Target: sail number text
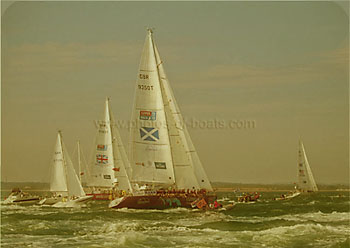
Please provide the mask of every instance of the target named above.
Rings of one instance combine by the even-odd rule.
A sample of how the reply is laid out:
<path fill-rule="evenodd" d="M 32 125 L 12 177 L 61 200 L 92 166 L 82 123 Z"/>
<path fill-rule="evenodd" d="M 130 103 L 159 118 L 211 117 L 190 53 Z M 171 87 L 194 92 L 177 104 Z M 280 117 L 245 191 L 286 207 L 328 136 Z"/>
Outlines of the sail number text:
<path fill-rule="evenodd" d="M 153 90 L 153 86 L 145 85 L 138 85 L 138 89 L 145 90 Z"/>
<path fill-rule="evenodd" d="M 149 79 L 149 75 L 145 74 L 139 74 L 139 78 L 142 79 Z"/>

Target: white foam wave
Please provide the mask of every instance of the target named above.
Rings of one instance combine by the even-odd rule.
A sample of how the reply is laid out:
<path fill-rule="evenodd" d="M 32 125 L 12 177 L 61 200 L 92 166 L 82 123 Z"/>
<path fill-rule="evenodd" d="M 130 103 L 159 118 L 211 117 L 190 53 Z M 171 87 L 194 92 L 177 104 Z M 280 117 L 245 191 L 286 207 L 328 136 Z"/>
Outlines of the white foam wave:
<path fill-rule="evenodd" d="M 337 222 L 350 221 L 350 213 L 348 212 L 341 212 L 323 213 L 319 211 L 319 212 L 306 213 L 300 214 L 291 214 L 269 217 L 253 216 L 247 217 L 243 217 L 239 216 L 234 218 L 233 219 L 237 221 L 249 223 L 261 223 L 271 221 L 280 220 L 300 222 L 307 222 L 311 221 L 323 223 L 332 223 Z M 232 219 L 227 219 L 225 220 L 229 221 Z"/>

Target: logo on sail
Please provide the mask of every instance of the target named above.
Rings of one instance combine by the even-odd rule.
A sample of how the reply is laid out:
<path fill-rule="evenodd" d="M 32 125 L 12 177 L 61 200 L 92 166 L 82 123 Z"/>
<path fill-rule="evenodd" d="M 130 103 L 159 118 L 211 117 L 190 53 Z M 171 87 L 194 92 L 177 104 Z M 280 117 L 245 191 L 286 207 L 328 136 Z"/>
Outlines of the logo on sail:
<path fill-rule="evenodd" d="M 111 179 L 111 175 L 104 175 L 104 177 L 103 175 L 104 179 Z"/>
<path fill-rule="evenodd" d="M 156 120 L 156 112 L 150 111 L 140 111 L 140 119 L 143 120 L 152 120 L 152 121 Z"/>
<path fill-rule="evenodd" d="M 106 151 L 107 149 L 107 145 L 99 145 L 98 143 L 97 148 L 97 150 L 102 151 Z"/>
<path fill-rule="evenodd" d="M 102 164 L 107 164 L 108 162 L 108 156 L 100 154 L 96 154 L 96 159 L 97 163 Z"/>
<path fill-rule="evenodd" d="M 166 169 L 166 163 L 164 162 L 154 162 L 156 170 L 157 169 Z"/>
<path fill-rule="evenodd" d="M 142 140 L 145 141 L 158 141 L 159 139 L 159 133 L 158 129 L 151 127 L 141 127 L 140 130 L 140 135 Z"/>

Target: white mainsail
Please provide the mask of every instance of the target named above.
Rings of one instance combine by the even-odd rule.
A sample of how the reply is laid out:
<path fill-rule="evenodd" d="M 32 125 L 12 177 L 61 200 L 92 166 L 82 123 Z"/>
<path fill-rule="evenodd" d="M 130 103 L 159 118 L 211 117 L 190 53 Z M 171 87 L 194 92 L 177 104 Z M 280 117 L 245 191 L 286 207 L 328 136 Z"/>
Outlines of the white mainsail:
<path fill-rule="evenodd" d="M 319 190 L 318 189 L 313 176 L 311 170 L 306 154 L 303 143 L 300 140 L 299 142 L 298 171 L 298 189 L 302 191 L 311 191 L 315 192 Z"/>
<path fill-rule="evenodd" d="M 63 195 L 67 195 L 68 190 L 67 188 L 66 173 L 66 169 L 64 161 L 63 152 L 62 142 L 61 138 L 61 134 L 59 131 L 58 134 L 55 146 L 51 173 L 50 186 L 50 191 L 53 192 L 59 193 Z"/>
<path fill-rule="evenodd" d="M 133 120 L 136 124 L 131 131 L 131 161 L 133 161 L 133 180 L 140 182 L 152 182 L 156 177 L 162 178 L 164 183 L 169 179 L 175 180 L 175 186 L 180 189 L 197 189 L 204 188 L 208 190 L 213 190 L 203 168 L 190 138 L 172 91 L 165 73 L 162 62 L 152 36 L 152 31 L 148 29 L 148 33 L 142 55 L 137 83 L 135 103 L 133 115 Z M 148 140 L 142 139 L 142 127 L 148 123 L 155 123 L 164 129 L 160 130 L 158 135 L 162 137 L 162 141 L 152 139 Z M 169 170 L 166 176 L 157 166 L 155 158 L 162 156 L 167 157 L 166 168 Z M 149 160 L 145 161 L 144 157 Z"/>
<path fill-rule="evenodd" d="M 94 156 L 92 164 L 89 171 L 89 178 L 86 186 L 95 187 L 103 187 L 112 188 L 115 180 L 114 173 L 114 158 L 113 153 L 112 140 L 110 120 L 110 113 L 109 109 L 108 100 L 106 100 L 105 104 L 103 120 L 98 122 L 98 128 L 96 137 L 95 148 Z"/>
<path fill-rule="evenodd" d="M 94 159 L 95 161 L 90 169 L 87 185 L 91 187 L 113 188 L 116 181 L 119 190 L 124 190 L 127 192 L 132 192 L 129 176 L 131 172 L 131 168 L 124 149 L 119 132 L 114 119 L 111 109 L 110 110 L 109 98 L 106 98 L 104 112 L 103 120 L 98 122 L 98 129 L 96 138 Z"/>
<path fill-rule="evenodd" d="M 137 182 L 142 182 L 155 184 L 174 185 L 175 181 L 173 167 L 170 145 L 163 100 L 160 87 L 160 81 L 158 73 L 151 32 L 149 32 L 146 39 L 139 68 L 134 105 L 132 116 L 132 121 L 133 125 L 130 131 L 131 139 L 130 160 L 133 170 L 133 180 Z"/>

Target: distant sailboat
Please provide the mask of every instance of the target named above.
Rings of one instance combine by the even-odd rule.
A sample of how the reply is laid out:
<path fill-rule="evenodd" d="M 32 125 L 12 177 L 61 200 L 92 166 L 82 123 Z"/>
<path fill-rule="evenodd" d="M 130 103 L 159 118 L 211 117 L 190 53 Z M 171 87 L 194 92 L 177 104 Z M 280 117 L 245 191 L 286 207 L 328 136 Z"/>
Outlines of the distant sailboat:
<path fill-rule="evenodd" d="M 110 109 L 109 102 L 108 97 L 105 102 L 105 106 L 103 118 L 102 120 L 98 122 L 98 128 L 95 145 L 94 160 L 89 169 L 89 174 L 87 184 L 87 189 L 88 195 L 92 195 L 94 200 L 112 200 L 117 193 L 116 190 L 125 192 L 125 194 L 133 192 L 131 186 L 129 179 L 128 174 L 132 172 L 117 128 L 115 125 L 114 118 Z"/>
<path fill-rule="evenodd" d="M 132 117 L 132 125 L 130 131 L 130 162 L 132 166 L 132 182 L 139 191 L 133 196 L 127 196 L 111 202 L 110 207 L 119 208 L 123 207 L 136 208 L 164 208 L 178 206 L 191 207 L 190 203 L 199 197 L 193 192 L 205 192 L 213 190 L 197 154 L 188 132 L 168 81 L 156 46 L 153 39 L 152 29 L 148 29 L 147 35 L 141 58 L 137 80 L 136 93 Z M 167 193 L 155 195 L 157 190 L 167 189 L 172 187 L 171 194 L 176 195 L 174 199 L 166 198 Z M 202 195 L 208 203 L 209 194 L 203 193 Z M 175 192 L 182 192 L 181 197 Z"/>
<path fill-rule="evenodd" d="M 318 191 L 317 185 L 316 184 L 308 161 L 303 143 L 300 140 L 299 142 L 298 163 L 298 178 L 297 189 L 302 192 L 314 192 Z"/>
<path fill-rule="evenodd" d="M 50 190 L 52 193 L 52 197 L 45 198 L 39 203 L 45 205 L 53 205 L 58 207 L 63 206 L 72 206 L 72 207 L 76 204 L 82 203 L 90 199 L 92 196 L 86 196 L 81 185 L 81 183 L 74 169 L 73 164 L 64 145 L 61 132 L 59 130 L 58 134 L 54 152 L 53 160 L 50 183 Z"/>

